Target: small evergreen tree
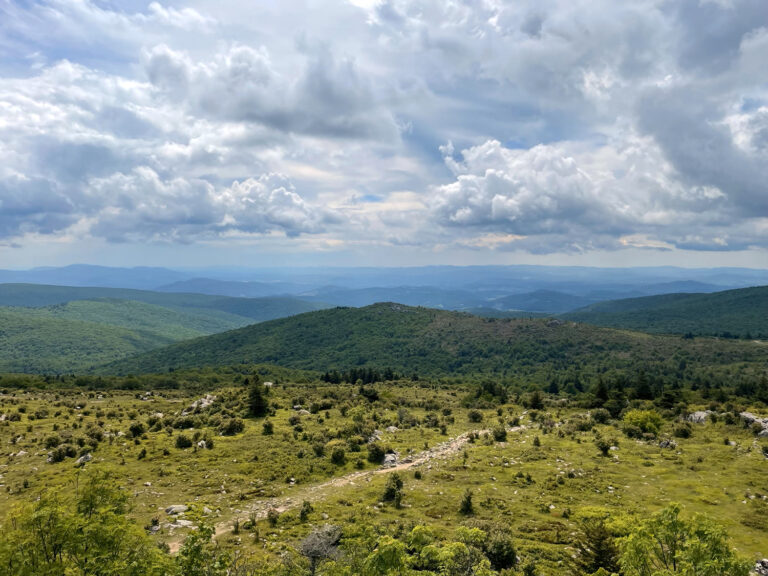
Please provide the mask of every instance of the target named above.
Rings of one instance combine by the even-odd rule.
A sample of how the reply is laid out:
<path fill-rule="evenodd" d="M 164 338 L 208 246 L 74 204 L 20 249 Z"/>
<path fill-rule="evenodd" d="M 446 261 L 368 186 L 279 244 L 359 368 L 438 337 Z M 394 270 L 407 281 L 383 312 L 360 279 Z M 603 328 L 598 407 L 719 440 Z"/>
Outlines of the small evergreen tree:
<path fill-rule="evenodd" d="M 474 513 L 473 502 L 472 500 L 473 496 L 471 489 L 467 489 L 464 494 L 460 506 L 460 513 L 466 516 L 472 515 Z"/>
<path fill-rule="evenodd" d="M 266 415 L 268 410 L 268 403 L 264 393 L 264 386 L 259 381 L 255 380 L 249 387 L 249 412 L 252 417 L 262 417 Z"/>

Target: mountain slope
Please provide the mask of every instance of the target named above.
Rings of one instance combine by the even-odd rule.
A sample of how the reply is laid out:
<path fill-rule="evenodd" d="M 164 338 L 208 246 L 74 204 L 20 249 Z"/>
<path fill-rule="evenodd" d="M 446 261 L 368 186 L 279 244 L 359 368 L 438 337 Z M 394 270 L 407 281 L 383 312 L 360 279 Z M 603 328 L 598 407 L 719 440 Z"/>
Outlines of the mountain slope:
<path fill-rule="evenodd" d="M 704 294 L 673 294 L 602 302 L 562 315 L 565 319 L 597 325 L 638 330 L 653 333 L 712 335 L 728 334 L 743 337 L 768 338 L 768 286 L 762 286 Z"/>
<path fill-rule="evenodd" d="M 205 311 L 199 314 L 193 309 L 174 309 L 136 301 L 107 299 L 73 301 L 41 308 L 14 308 L 18 311 L 26 311 L 32 316 L 66 319 L 120 327 L 145 333 L 150 333 L 171 341 L 177 341 L 222 332 L 251 323 L 243 317 L 220 312 Z"/>
<path fill-rule="evenodd" d="M 40 285 L 0 284 L 0 370 L 15 370 L 27 372 L 48 372 L 77 371 L 180 341 L 321 308 L 321 304 L 305 302 L 294 298 L 270 298 L 250 299 L 188 294 L 169 294 L 123 289 L 97 288 L 78 288 Z"/>
<path fill-rule="evenodd" d="M 768 359 L 768 347 L 750 343 L 692 340 L 619 331 L 556 320 L 486 319 L 465 314 L 386 303 L 362 308 L 339 308 L 304 314 L 181 343 L 108 366 L 103 371 L 116 374 L 162 372 L 172 369 L 244 363 L 270 363 L 292 368 L 322 370 L 367 366 L 381 368 L 390 367 L 400 372 L 440 375 L 488 373 L 505 374 L 511 377 L 534 376 L 541 380 L 553 372 L 607 369 L 653 369 L 677 370 L 681 359 L 702 367 Z"/>
<path fill-rule="evenodd" d="M 151 332 L 65 318 L 58 318 L 39 310 L 31 314 L 28 309 L 12 308 L 0 308 L 0 372 L 59 373 L 86 369 L 95 365 L 102 364 L 169 344 L 175 340 Z"/>

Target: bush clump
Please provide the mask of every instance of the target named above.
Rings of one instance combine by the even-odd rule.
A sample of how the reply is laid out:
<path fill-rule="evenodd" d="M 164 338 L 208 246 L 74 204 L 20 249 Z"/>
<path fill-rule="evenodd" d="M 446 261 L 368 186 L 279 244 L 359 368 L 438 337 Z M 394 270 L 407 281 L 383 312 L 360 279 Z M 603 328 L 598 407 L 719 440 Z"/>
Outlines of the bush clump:
<path fill-rule="evenodd" d="M 662 417 L 655 410 L 630 410 L 623 416 L 623 422 L 625 434 L 630 437 L 639 437 L 645 434 L 649 434 L 656 435 L 659 431 L 663 423 Z M 636 434 L 639 430 L 640 434 Z"/>
<path fill-rule="evenodd" d="M 244 431 L 245 425 L 243 420 L 239 418 L 231 418 L 225 420 L 220 424 L 219 429 L 220 434 L 224 436 L 233 436 Z"/>
<path fill-rule="evenodd" d="M 192 447 L 193 443 L 192 439 L 184 434 L 179 434 L 176 438 L 175 445 L 177 449 L 184 449 Z"/>

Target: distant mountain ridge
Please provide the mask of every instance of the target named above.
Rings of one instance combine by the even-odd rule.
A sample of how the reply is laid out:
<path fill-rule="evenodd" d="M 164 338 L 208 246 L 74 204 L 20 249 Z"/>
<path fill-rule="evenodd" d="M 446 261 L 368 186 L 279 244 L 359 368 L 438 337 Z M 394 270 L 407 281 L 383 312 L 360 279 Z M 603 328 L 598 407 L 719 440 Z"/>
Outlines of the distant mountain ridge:
<path fill-rule="evenodd" d="M 329 267 L 277 267 L 255 268 L 232 267 L 181 269 L 154 267 L 123 268 L 85 265 L 75 265 L 58 268 L 39 268 L 28 270 L 0 270 L 0 282 L 16 283 L 127 288 L 167 292 L 254 298 L 272 296 L 287 296 L 337 305 L 363 306 L 386 300 L 400 301 L 408 304 L 459 310 L 478 308 L 517 309 L 546 313 L 558 313 L 600 301 L 677 292 L 711 292 L 757 285 L 768 284 L 768 270 L 740 268 L 688 269 L 669 267 L 601 268 L 595 267 L 518 265 L 506 266 Z M 535 295 L 541 291 L 562 293 L 557 299 L 543 299 Z"/>

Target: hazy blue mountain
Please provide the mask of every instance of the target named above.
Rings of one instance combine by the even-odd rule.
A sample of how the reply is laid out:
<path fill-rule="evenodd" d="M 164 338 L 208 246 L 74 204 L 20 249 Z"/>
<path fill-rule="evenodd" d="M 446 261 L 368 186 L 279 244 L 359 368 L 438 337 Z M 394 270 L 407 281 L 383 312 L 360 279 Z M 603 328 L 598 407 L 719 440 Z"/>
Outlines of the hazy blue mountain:
<path fill-rule="evenodd" d="M 72 266 L 38 268 L 22 271 L 0 270 L 0 283 L 27 283 L 72 286 L 92 286 L 143 289 L 153 289 L 159 286 L 184 279 L 190 277 L 186 273 L 165 268 L 147 267 L 123 268 L 86 265 L 70 265 Z"/>
<path fill-rule="evenodd" d="M 247 281 L 221 280 L 206 278 L 193 278 L 193 279 L 177 281 L 170 284 L 158 287 L 156 291 L 176 293 L 192 293 L 247 298 L 253 298 L 278 295 L 295 295 L 312 288 L 314 286 L 287 282 L 269 282 Z"/>
<path fill-rule="evenodd" d="M 587 298 L 588 302 L 678 292 L 707 292 L 768 284 L 768 270 L 736 268 L 687 269 L 676 267 L 605 268 L 562 266 L 454 266 L 388 267 L 340 267 L 246 268 L 242 267 L 181 269 L 141 267 L 133 268 L 76 265 L 60 268 L 40 268 L 24 271 L 0 271 L 0 282 L 113 287 L 158 290 L 170 292 L 192 292 L 223 296 L 254 297 L 304 294 L 315 300 L 325 299 L 339 305 L 364 305 L 383 299 L 445 308 L 494 307 L 491 301 L 507 296 L 549 291 Z M 369 292 L 350 292 L 363 289 Z"/>
<path fill-rule="evenodd" d="M 486 304 L 485 298 L 473 292 L 461 290 L 450 290 L 428 286 L 412 286 L 380 287 L 353 289 L 347 289 L 331 286 L 300 294 L 302 298 L 340 306 L 349 306 L 358 307 L 367 306 L 378 302 L 389 301 L 407 305 L 442 309 L 457 310 L 479 306 Z"/>
<path fill-rule="evenodd" d="M 549 290 L 538 290 L 530 293 L 511 295 L 496 299 L 492 303 L 493 307 L 503 310 L 516 310 L 547 313 L 561 313 L 583 307 L 595 301 L 585 297 Z"/>

